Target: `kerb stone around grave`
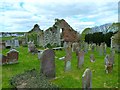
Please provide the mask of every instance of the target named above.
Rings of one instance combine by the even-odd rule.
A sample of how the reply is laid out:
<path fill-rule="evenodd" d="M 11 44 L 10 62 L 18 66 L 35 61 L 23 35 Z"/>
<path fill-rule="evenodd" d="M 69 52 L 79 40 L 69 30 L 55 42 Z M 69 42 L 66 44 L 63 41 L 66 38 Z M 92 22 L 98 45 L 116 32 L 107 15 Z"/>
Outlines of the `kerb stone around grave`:
<path fill-rule="evenodd" d="M 41 71 L 40 72 L 48 78 L 50 79 L 51 78 L 55 78 L 55 72 L 56 74 L 55 67 L 55 53 L 52 49 L 48 49 L 44 51 L 41 57 Z"/>

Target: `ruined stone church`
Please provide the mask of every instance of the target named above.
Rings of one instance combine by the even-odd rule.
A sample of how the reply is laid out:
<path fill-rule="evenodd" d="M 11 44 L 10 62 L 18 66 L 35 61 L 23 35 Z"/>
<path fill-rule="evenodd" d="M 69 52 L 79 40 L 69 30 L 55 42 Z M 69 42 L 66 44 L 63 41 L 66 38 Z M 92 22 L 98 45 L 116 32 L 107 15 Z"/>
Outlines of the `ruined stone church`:
<path fill-rule="evenodd" d="M 46 30 L 45 31 L 41 30 L 37 24 L 36 24 L 32 30 L 26 33 L 28 34 L 25 35 L 29 35 L 31 33 L 35 33 L 37 34 L 36 41 L 37 39 L 37 44 L 40 46 L 46 47 L 48 44 L 52 46 L 61 46 L 62 43 L 67 42 L 73 42 L 71 43 L 75 42 L 79 42 L 79 35 L 77 31 L 76 31 L 63 19 L 59 20 L 61 19 L 55 19 L 55 24 L 51 27 L 50 27 Z"/>

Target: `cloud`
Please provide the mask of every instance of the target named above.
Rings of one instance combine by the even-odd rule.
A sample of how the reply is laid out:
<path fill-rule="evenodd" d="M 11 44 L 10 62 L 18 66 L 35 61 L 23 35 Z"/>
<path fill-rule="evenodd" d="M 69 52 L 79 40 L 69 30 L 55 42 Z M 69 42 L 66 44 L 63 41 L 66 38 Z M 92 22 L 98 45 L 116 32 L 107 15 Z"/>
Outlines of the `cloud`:
<path fill-rule="evenodd" d="M 0 31 L 1 33 L 4 29 L 5 32 L 14 32 L 19 31 L 19 32 L 23 31 L 27 31 L 31 30 L 36 23 L 40 25 L 40 28 L 45 30 L 54 24 L 54 19 L 56 18 L 65 19 L 73 28 L 79 32 L 81 32 L 84 28 L 88 27 L 92 27 L 98 25 L 104 24 L 106 23 L 117 22 L 118 8 L 118 1 L 120 0 L 11 0 L 1 0 L 0 3 L 0 12 L 1 10 L 0 17 L 1 21 L 0 22 L 1 26 L 0 27 Z"/>

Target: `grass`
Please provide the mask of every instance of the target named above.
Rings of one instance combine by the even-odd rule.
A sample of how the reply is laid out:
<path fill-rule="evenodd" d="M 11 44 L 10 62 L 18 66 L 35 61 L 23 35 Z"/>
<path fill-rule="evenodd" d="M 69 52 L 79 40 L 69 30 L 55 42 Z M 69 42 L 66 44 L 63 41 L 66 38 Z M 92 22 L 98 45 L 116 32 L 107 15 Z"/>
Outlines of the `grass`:
<path fill-rule="evenodd" d="M 85 53 L 84 65 L 81 69 L 77 69 L 77 59 L 75 54 L 73 51 L 72 58 L 72 70 L 69 72 L 64 72 L 64 61 L 57 59 L 63 56 L 65 56 L 65 52 L 63 51 L 55 51 L 56 55 L 58 58 L 55 59 L 56 71 L 56 79 L 50 81 L 55 84 L 56 84 L 60 87 L 65 88 L 81 88 L 82 84 L 82 75 L 86 68 L 89 67 L 92 71 L 92 87 L 95 88 L 114 88 L 118 87 L 118 55 L 116 52 L 115 57 L 115 64 L 113 70 L 113 72 L 109 74 L 106 74 L 104 70 L 104 56 L 99 56 L 99 54 L 96 50 L 94 53 L 96 60 L 96 62 L 95 63 L 91 63 L 89 58 L 91 51 L 89 51 L 86 55 Z M 17 64 L 10 65 L 6 65 L 2 66 L 2 87 L 5 88 L 9 88 L 13 87 L 11 86 L 9 81 L 11 78 L 12 77 L 18 74 L 20 74 L 27 70 L 35 68 L 39 73 L 40 71 L 40 60 L 38 60 L 37 55 L 38 54 L 34 55 L 30 53 L 28 53 L 28 48 L 26 47 L 20 47 L 16 49 L 19 51 L 19 63 Z M 5 56 L 8 50 L 9 52 L 9 49 L 6 49 L 2 52 Z M 108 49 L 107 47 L 107 53 L 111 52 L 110 51 L 109 47 Z"/>

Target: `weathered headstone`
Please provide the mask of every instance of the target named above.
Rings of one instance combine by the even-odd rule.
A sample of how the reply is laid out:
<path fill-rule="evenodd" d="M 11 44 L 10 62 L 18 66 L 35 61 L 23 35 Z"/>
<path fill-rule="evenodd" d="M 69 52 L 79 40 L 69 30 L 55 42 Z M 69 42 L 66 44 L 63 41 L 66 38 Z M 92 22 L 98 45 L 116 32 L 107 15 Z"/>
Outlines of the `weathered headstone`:
<path fill-rule="evenodd" d="M 80 68 L 81 68 L 84 63 L 84 51 L 80 51 L 78 54 L 78 65 L 77 63 L 79 69 Z"/>
<path fill-rule="evenodd" d="M 48 78 L 55 78 L 55 54 L 53 50 L 52 49 L 48 49 L 44 51 L 41 57 L 41 71 L 40 72 L 46 76 Z"/>
<path fill-rule="evenodd" d="M 38 54 L 38 59 L 42 59 L 41 58 L 43 51 L 43 50 L 40 51 L 39 49 Z"/>
<path fill-rule="evenodd" d="M 105 69 L 106 73 L 108 73 L 112 72 L 113 66 L 113 62 L 111 60 L 111 56 L 108 54 L 106 55 L 104 61 L 105 59 Z"/>
<path fill-rule="evenodd" d="M 95 62 L 95 59 L 94 54 L 91 54 L 90 56 L 90 60 L 91 62 Z"/>
<path fill-rule="evenodd" d="M 11 49 L 7 54 L 8 64 L 17 63 L 18 63 L 19 52 L 17 50 L 13 49 Z"/>
<path fill-rule="evenodd" d="M 6 48 L 11 48 L 11 41 L 9 40 L 8 39 L 5 43 Z"/>
<path fill-rule="evenodd" d="M 34 42 L 30 42 L 32 41 L 28 42 L 28 51 L 32 53 L 37 53 L 38 52 L 35 46 Z"/>
<path fill-rule="evenodd" d="M 65 65 L 65 71 L 70 71 L 71 69 L 71 61 L 66 61 L 66 65 L 65 63 L 66 67 Z"/>
<path fill-rule="evenodd" d="M 0 49 L 2 52 L 2 49 L 5 49 L 5 42 L 0 42 Z"/>
<path fill-rule="evenodd" d="M 102 56 L 103 54 L 103 45 L 102 42 L 99 48 L 99 55 Z"/>
<path fill-rule="evenodd" d="M 88 51 L 88 43 L 85 43 L 84 46 L 84 50 L 86 54 Z"/>
<path fill-rule="evenodd" d="M 19 47 L 19 40 L 14 40 L 15 44 L 15 47 Z"/>
<path fill-rule="evenodd" d="M 0 54 L 0 65 L 3 65 L 7 63 L 7 57 L 4 55 Z"/>
<path fill-rule="evenodd" d="M 92 74 L 91 70 L 87 68 L 82 76 L 82 86 L 83 90 L 91 90 L 92 86 Z"/>

